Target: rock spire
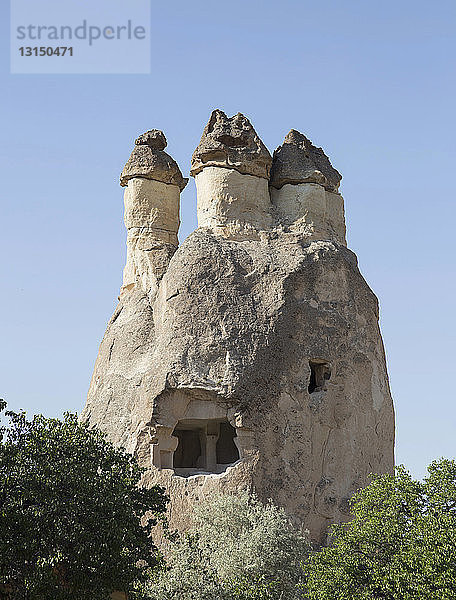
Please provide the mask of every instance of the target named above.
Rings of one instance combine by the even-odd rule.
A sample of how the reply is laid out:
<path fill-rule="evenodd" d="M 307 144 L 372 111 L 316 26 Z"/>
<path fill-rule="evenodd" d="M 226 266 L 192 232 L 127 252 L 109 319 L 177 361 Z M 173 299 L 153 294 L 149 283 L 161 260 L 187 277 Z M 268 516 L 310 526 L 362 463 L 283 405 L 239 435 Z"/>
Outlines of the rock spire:
<path fill-rule="evenodd" d="M 141 134 L 136 140 L 133 151 L 121 175 L 121 186 L 125 187 L 124 200 L 125 208 L 124 219 L 127 230 L 127 257 L 121 294 L 129 291 L 138 284 L 150 299 L 157 291 L 159 282 L 166 271 L 170 259 L 178 247 L 179 211 L 180 194 L 187 182 L 174 159 L 165 152 L 166 138 L 162 131 L 154 129 Z"/>

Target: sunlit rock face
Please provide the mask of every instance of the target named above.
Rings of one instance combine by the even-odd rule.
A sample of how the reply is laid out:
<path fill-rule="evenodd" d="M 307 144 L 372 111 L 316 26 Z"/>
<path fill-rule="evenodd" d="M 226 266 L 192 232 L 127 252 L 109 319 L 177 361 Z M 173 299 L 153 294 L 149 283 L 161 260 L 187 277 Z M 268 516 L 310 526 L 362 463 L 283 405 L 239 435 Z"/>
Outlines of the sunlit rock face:
<path fill-rule="evenodd" d="M 121 291 L 121 297 L 125 291 L 130 291 L 136 284 L 151 301 L 157 292 L 159 282 L 166 271 L 169 261 L 178 246 L 180 195 L 188 181 L 182 174 L 176 162 L 164 150 L 167 144 L 164 134 L 159 130 L 154 129 L 144 133 L 136 139 L 134 148 L 129 159 L 122 172 L 120 182 L 125 189 L 124 198 L 125 209 L 124 220 L 127 231 L 127 257 Z"/>
<path fill-rule="evenodd" d="M 198 228 L 177 248 L 179 184 L 147 176 L 138 175 L 127 182 L 126 219 L 131 247 L 120 302 L 108 325 L 98 355 L 83 418 L 104 430 L 113 442 L 129 449 L 146 469 L 145 484 L 164 484 L 171 498 L 169 513 L 172 527 L 186 528 L 192 505 L 215 491 L 255 490 L 262 500 L 271 498 L 297 522 L 306 525 L 315 543 L 324 543 L 328 524 L 349 519 L 349 497 L 366 482 L 370 472 L 390 472 L 393 467 L 394 417 L 378 317 L 378 301 L 358 270 L 356 256 L 346 247 L 343 200 L 338 191 L 340 177 L 320 148 L 314 155 L 311 143 L 298 132 L 286 137 L 287 152 L 276 151 L 273 159 L 244 115 L 229 118 L 220 111 L 214 111 L 191 163 L 197 183 Z M 131 236 L 146 235 L 144 242 L 132 244 Z M 296 163 L 286 167 L 286 152 Z"/>

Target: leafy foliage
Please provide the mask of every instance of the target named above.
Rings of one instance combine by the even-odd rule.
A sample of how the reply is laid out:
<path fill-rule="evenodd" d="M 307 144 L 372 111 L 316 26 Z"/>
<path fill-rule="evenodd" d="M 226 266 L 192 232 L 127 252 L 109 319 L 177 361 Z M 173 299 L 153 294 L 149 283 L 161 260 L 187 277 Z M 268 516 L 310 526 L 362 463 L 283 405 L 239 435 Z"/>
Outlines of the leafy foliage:
<path fill-rule="evenodd" d="M 353 498 L 352 507 L 354 518 L 349 524 L 332 526 L 333 544 L 310 558 L 306 566 L 308 577 L 307 583 L 308 597 L 313 600 L 359 600 L 363 599 L 402 600 L 448 600 L 456 598 L 456 461 L 442 459 L 432 463 L 428 469 L 428 475 L 423 482 L 414 481 L 403 467 L 398 468 L 395 476 L 387 475 L 376 477 L 368 487 L 362 490 Z"/>
<path fill-rule="evenodd" d="M 45 418 L 40 415 L 28 421 L 24 413 L 7 412 L 10 426 L 0 428 L 0 581 L 3 590 L 10 589 L 12 599 L 49 600 L 89 597 L 93 600 L 105 600 L 113 590 L 128 590 L 133 582 L 144 580 L 145 566 L 152 567 L 158 563 L 158 553 L 149 534 L 159 515 L 165 511 L 166 499 L 161 488 L 145 489 L 138 487 L 142 472 L 132 457 L 108 443 L 101 434 L 79 423 L 75 414 L 66 414 L 63 420 Z M 0 410 L 4 411 L 5 403 L 1 401 Z"/>
<path fill-rule="evenodd" d="M 283 510 L 276 507 L 271 503 L 264 505 L 255 498 L 243 493 L 238 496 L 218 495 L 195 508 L 194 524 L 189 533 L 173 543 L 169 549 L 168 567 L 157 572 L 147 587 L 148 595 L 154 600 L 272 600 L 293 600 L 301 597 L 299 586 L 302 576 L 300 562 L 308 553 L 308 544 L 305 536 L 292 526 Z"/>

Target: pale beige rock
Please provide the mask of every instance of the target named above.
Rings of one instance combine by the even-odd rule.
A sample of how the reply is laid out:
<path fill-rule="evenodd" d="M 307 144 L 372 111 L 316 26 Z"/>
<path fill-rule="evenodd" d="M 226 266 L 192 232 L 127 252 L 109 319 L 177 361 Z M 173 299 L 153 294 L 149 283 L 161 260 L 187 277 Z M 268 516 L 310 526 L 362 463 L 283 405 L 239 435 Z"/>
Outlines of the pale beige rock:
<path fill-rule="evenodd" d="M 177 185 L 166 184 L 159 181 L 140 178 L 129 179 L 124 195 L 124 202 L 125 206 L 124 219 L 127 230 L 127 258 L 124 273 L 121 294 L 130 289 L 137 281 L 148 297 L 153 297 L 158 289 L 158 283 L 165 272 L 170 259 L 178 245 L 179 212 L 180 190 Z"/>
<path fill-rule="evenodd" d="M 124 193 L 124 220 L 127 229 L 146 227 L 157 232 L 157 236 L 163 231 L 163 240 L 178 245 L 177 235 L 179 226 L 179 210 L 180 190 L 177 185 L 167 184 L 158 181 L 139 178 L 130 179 Z"/>
<path fill-rule="evenodd" d="M 105 431 L 110 440 L 132 452 L 145 469 L 144 484 L 163 484 L 171 498 L 169 513 L 171 528 L 186 529 L 193 505 L 216 491 L 254 490 L 263 501 L 271 498 L 297 522 L 307 526 L 315 543 L 325 543 L 328 524 L 349 519 L 349 497 L 366 483 L 370 472 L 392 472 L 394 459 L 394 415 L 378 318 L 378 301 L 358 270 L 356 255 L 346 248 L 342 197 L 315 183 L 286 184 L 272 192 L 272 209 L 265 192 L 266 178 L 238 173 L 238 169 L 206 166 L 197 173 L 199 226 L 175 252 L 176 192 L 165 197 L 163 190 L 133 182 L 126 201 L 126 221 L 129 227 L 128 292 L 123 293 L 102 341 L 82 418 Z M 170 256 L 160 253 L 168 247 Z M 148 244 L 157 239 L 157 248 Z"/>
<path fill-rule="evenodd" d="M 312 240 L 333 240 L 346 246 L 345 231 L 344 204 L 342 195 L 326 191 L 324 187 L 314 183 L 302 183 L 297 185 L 285 184 L 280 189 L 270 188 L 272 204 L 274 209 L 274 215 L 278 223 L 291 231 L 300 232 L 305 239 Z"/>
<path fill-rule="evenodd" d="M 196 175 L 198 226 L 210 228 L 228 236 L 232 234 L 250 233 L 254 230 L 264 230 L 269 228 L 271 224 L 271 205 L 267 180 L 263 178 L 239 173 L 237 170 L 215 167 L 206 167 Z"/>
<path fill-rule="evenodd" d="M 172 500 L 170 509 L 171 527 L 186 527 L 192 504 L 214 490 L 235 491 L 243 487 L 256 490 L 262 499 L 272 498 L 296 520 L 309 528 L 313 539 L 322 543 L 328 523 L 349 519 L 348 500 L 356 489 L 366 483 L 370 472 L 389 472 L 393 465 L 394 418 L 379 327 L 377 301 L 357 269 L 355 256 L 341 244 L 320 241 L 303 244 L 301 234 L 272 231 L 260 240 L 232 241 L 201 228 L 192 234 L 173 256 L 152 305 L 137 284 L 121 302 L 107 329 L 95 367 L 84 418 L 106 431 L 113 442 L 126 446 L 149 471 L 145 481 L 165 484 Z M 236 431 L 239 459 L 220 473 L 203 474 L 195 467 L 193 476 L 181 476 L 170 468 L 176 448 L 175 424 L 202 418 L 210 420 L 226 418 Z M 332 374 L 310 393 L 311 365 L 324 362 Z"/>

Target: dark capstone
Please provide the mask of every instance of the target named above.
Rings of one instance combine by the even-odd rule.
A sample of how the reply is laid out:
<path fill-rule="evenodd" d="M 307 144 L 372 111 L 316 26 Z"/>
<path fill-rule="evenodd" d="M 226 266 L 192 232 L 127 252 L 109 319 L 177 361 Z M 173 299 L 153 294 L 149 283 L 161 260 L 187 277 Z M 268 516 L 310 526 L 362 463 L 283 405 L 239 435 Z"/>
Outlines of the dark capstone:
<path fill-rule="evenodd" d="M 154 129 L 148 131 L 141 135 L 136 139 L 134 148 L 121 174 L 120 181 L 120 185 L 125 187 L 130 179 L 137 177 L 159 181 L 168 184 L 173 184 L 179 186 L 181 192 L 185 187 L 189 179 L 183 177 L 178 165 L 171 156 L 163 151 L 167 144 L 165 136 L 162 131 Z"/>
<path fill-rule="evenodd" d="M 230 118 L 222 111 L 217 109 L 212 112 L 210 119 L 204 130 L 199 144 L 192 155 L 190 175 L 194 176 L 205 167 L 212 166 L 229 168 L 234 169 L 243 174 L 248 174 L 268 179 L 272 160 L 270 153 L 257 134 L 248 118 L 239 113 Z"/>
<path fill-rule="evenodd" d="M 271 170 L 270 184 L 279 190 L 284 184 L 316 183 L 321 185 L 329 191 L 337 193 L 342 176 L 332 165 L 322 149 L 313 145 L 311 141 L 298 131 L 292 129 L 284 139 L 284 143 L 275 150 Z"/>
<path fill-rule="evenodd" d="M 140 135 L 135 141 L 135 145 L 146 145 L 156 150 L 163 150 L 167 147 L 167 142 L 166 138 L 164 134 L 161 130 L 153 129 Z"/>

